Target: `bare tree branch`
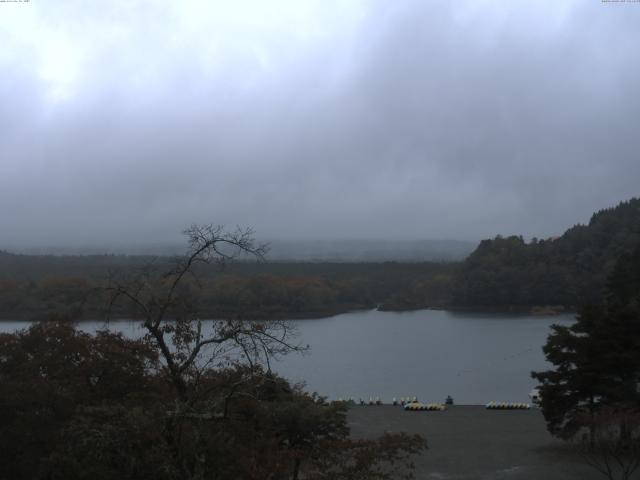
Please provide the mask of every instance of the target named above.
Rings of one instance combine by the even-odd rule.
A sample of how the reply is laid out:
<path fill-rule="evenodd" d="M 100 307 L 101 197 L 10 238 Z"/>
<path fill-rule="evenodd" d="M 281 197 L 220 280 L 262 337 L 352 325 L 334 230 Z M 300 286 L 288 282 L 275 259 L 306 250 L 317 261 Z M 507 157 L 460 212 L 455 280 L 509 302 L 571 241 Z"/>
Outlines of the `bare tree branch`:
<path fill-rule="evenodd" d="M 186 393 L 190 383 L 197 383 L 199 374 L 198 364 L 214 365 L 216 358 L 200 359 L 207 346 L 229 345 L 232 349 L 222 349 L 227 359 L 235 347 L 242 358 L 236 358 L 253 366 L 257 362 L 264 361 L 270 370 L 270 357 L 305 349 L 289 340 L 293 337 L 291 328 L 284 322 L 256 322 L 244 320 L 213 320 L 206 324 L 211 328 L 206 333 L 196 308 L 184 294 L 183 286 L 187 277 L 194 278 L 196 288 L 202 288 L 197 265 L 222 264 L 246 256 L 263 262 L 268 246 L 255 244 L 253 229 L 237 227 L 234 231 L 228 232 L 221 225 L 205 225 L 193 225 L 183 232 L 187 237 L 189 247 L 185 255 L 177 259 L 174 266 L 162 274 L 157 274 L 153 264 L 142 269 L 132 278 L 125 282 L 119 282 L 111 278 L 107 290 L 110 295 L 109 310 L 121 299 L 127 299 L 140 317 L 149 337 L 160 350 L 170 378 L 179 395 L 186 401 Z M 213 350 L 210 355 L 220 354 L 220 350 Z"/>

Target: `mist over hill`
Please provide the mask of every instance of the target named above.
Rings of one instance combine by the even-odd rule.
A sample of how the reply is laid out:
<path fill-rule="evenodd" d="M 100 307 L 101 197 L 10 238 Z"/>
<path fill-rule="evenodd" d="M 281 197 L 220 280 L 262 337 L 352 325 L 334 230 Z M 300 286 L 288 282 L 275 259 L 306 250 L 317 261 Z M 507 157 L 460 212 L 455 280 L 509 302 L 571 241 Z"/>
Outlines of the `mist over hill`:
<path fill-rule="evenodd" d="M 387 261 L 410 262 L 435 261 L 460 261 L 470 254 L 476 246 L 475 242 L 456 240 L 377 240 L 355 239 L 265 239 L 269 246 L 267 260 L 272 261 L 299 262 L 376 262 Z M 3 249 L 9 252 L 30 255 L 55 255 L 59 256 L 80 255 L 100 255 L 105 254 L 132 255 L 170 256 L 184 253 L 185 245 L 176 244 L 149 243 L 143 244 L 100 245 L 82 246 L 7 246 Z M 259 243 L 263 239 L 258 238 Z"/>
<path fill-rule="evenodd" d="M 281 261 L 318 261 L 351 262 L 402 261 L 408 262 L 419 261 L 458 261 L 463 259 L 473 251 L 476 245 L 474 242 L 450 240 L 357 240 L 275 240 L 270 243 L 269 259 Z"/>

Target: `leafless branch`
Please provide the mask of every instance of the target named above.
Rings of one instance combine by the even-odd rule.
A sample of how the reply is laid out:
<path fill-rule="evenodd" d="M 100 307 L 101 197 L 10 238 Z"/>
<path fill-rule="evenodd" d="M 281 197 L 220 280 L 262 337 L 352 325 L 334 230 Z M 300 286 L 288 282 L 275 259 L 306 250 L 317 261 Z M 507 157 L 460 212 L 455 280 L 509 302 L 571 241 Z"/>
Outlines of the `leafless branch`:
<path fill-rule="evenodd" d="M 284 322 L 258 322 L 238 320 L 215 321 L 207 322 L 212 330 L 205 332 L 197 310 L 185 297 L 182 287 L 187 276 L 193 277 L 198 287 L 202 285 L 198 278 L 197 265 L 216 263 L 223 264 L 243 256 L 251 256 L 262 262 L 267 251 L 267 246 L 255 244 L 253 230 L 238 227 L 229 233 L 221 225 L 193 225 L 183 233 L 187 236 L 189 247 L 187 253 L 175 261 L 175 265 L 163 274 L 158 274 L 156 266 L 151 264 L 124 282 L 111 278 L 106 289 L 109 294 L 109 312 L 119 299 L 126 299 L 135 309 L 147 331 L 148 336 L 160 350 L 170 378 L 179 394 L 185 397 L 189 382 L 197 383 L 202 371 L 201 365 L 212 366 L 215 362 L 215 355 L 224 352 L 225 356 L 231 353 L 230 348 L 214 349 L 210 358 L 200 358 L 208 346 L 227 346 L 238 349 L 241 359 L 253 367 L 256 362 L 264 361 L 270 370 L 270 357 L 293 351 L 300 351 L 304 349 L 291 342 L 292 334 L 291 328 Z M 169 318 L 177 312 L 177 317 Z"/>

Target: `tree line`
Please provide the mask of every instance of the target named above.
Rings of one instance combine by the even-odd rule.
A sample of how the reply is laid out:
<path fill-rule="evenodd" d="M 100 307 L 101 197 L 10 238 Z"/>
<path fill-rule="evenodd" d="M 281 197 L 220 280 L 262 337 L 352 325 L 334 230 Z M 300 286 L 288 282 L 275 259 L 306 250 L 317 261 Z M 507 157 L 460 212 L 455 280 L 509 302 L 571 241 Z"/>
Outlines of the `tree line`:
<path fill-rule="evenodd" d="M 363 263 L 268 262 L 247 261 L 246 257 L 222 270 L 210 265 L 196 265 L 200 283 L 197 287 L 200 311 L 210 319 L 232 316 L 250 318 L 304 318 L 324 316 L 360 309 L 410 310 L 424 308 L 511 309 L 530 310 L 533 306 L 552 307 L 551 311 L 574 310 L 581 305 L 600 302 L 604 295 L 607 276 L 620 256 L 631 251 L 640 239 L 640 199 L 632 199 L 613 208 L 599 211 L 593 215 L 588 225 L 575 225 L 558 238 L 525 240 L 522 236 L 497 237 L 492 240 L 484 240 L 465 261 L 457 263 L 428 262 L 408 263 L 393 262 Z M 76 318 L 101 318 L 104 314 L 105 298 L 95 293 L 104 291 L 105 279 L 115 275 L 132 275 L 152 265 L 158 268 L 169 268 L 175 257 L 162 257 L 107 255 L 77 256 L 27 256 L 0 252 L 0 319 L 35 319 L 55 312 Z M 183 288 L 192 288 L 186 278 Z M 124 315 L 125 311 L 116 309 L 115 314 Z"/>
<path fill-rule="evenodd" d="M 185 279 L 182 286 L 183 290 L 193 289 L 198 291 L 199 310 L 208 318 L 224 318 L 230 316 L 250 318 L 309 318 L 329 315 L 360 309 L 368 309 L 383 305 L 388 309 L 420 308 L 447 305 L 450 299 L 450 286 L 455 264 L 433 262 L 411 263 L 269 263 L 267 255 L 267 261 L 259 262 L 244 260 L 225 265 L 222 269 L 215 265 L 197 265 L 198 286 L 189 278 Z M 37 257 L 0 253 L 0 318 L 13 319 L 38 319 L 54 312 L 78 319 L 95 319 L 104 317 L 106 301 L 103 293 L 109 277 L 133 275 L 153 265 L 157 268 L 169 268 L 175 259 L 170 257 L 148 257 L 98 256 L 76 257 Z M 117 305 L 111 314 L 123 316 L 128 312 Z"/>

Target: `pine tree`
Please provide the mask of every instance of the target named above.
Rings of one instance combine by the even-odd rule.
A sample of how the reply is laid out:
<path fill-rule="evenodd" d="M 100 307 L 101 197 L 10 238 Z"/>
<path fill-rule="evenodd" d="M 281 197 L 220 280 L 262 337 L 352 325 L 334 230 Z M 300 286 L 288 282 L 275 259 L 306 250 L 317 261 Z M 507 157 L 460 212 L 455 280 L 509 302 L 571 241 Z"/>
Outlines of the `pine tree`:
<path fill-rule="evenodd" d="M 633 253 L 621 256 L 608 280 L 606 302 L 601 306 L 585 306 L 580 310 L 576 323 L 568 327 L 554 325 L 543 350 L 547 359 L 556 368 L 542 372 L 532 372 L 533 377 L 541 382 L 542 409 L 550 432 L 560 437 L 569 438 L 575 435 L 581 428 L 594 426 L 594 417 L 602 408 L 630 411 L 640 408 L 640 267 L 640 245 Z"/>

